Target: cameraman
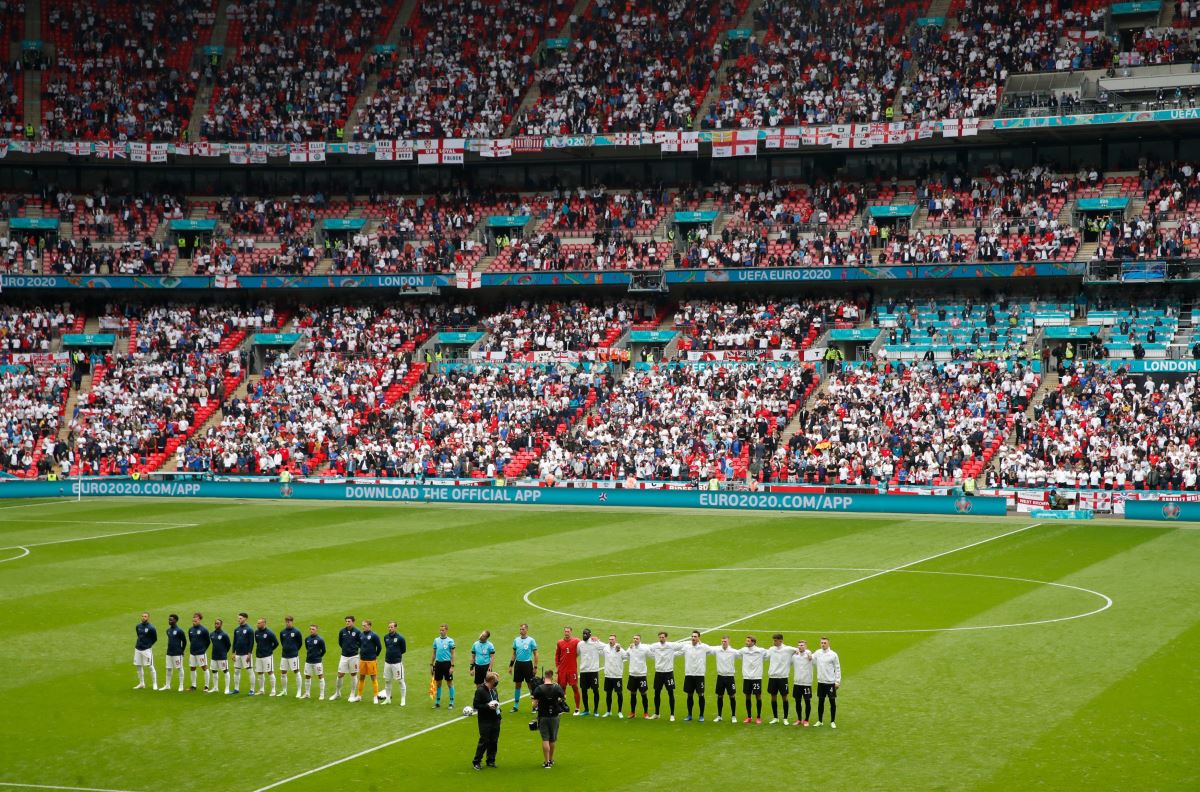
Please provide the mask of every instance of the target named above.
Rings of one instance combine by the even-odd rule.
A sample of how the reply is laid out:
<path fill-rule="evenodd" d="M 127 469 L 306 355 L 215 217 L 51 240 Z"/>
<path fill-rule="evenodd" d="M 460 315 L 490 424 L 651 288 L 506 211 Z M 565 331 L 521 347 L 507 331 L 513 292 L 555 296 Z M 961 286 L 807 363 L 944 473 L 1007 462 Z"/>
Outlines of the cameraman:
<path fill-rule="evenodd" d="M 555 747 L 557 742 L 562 706 L 564 702 L 564 690 L 554 682 L 555 671 L 546 669 L 543 676 L 543 683 L 532 692 L 533 710 L 537 716 L 537 727 L 541 737 L 544 757 L 544 770 L 553 767 Z"/>

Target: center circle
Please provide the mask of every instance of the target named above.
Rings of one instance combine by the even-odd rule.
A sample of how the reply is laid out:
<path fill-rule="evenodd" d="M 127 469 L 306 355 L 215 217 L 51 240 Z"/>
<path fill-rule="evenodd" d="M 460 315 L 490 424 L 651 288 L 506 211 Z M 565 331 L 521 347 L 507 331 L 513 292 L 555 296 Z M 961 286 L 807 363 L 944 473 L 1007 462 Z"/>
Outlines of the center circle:
<path fill-rule="evenodd" d="M 820 632 L 844 635 L 958 632 L 1025 627 L 1070 621 L 1096 615 L 1110 608 L 1114 600 L 1101 592 L 1070 584 L 1017 577 L 976 573 L 918 570 L 839 567 L 729 567 L 641 571 L 579 577 L 546 583 L 531 589 L 522 596 L 526 604 L 541 611 L 578 620 L 643 627 L 660 627 L 676 630 L 693 630 L 696 626 L 632 621 L 569 612 L 543 606 L 533 600 L 532 596 L 541 591 L 568 584 L 619 578 L 709 572 L 848 572 L 871 573 L 880 576 L 887 574 L 908 574 L 982 579 L 1051 587 L 1086 594 L 1099 600 L 1098 606 L 1088 611 L 1051 618 L 1009 623 L 942 627 L 840 630 L 829 626 L 754 628 L 737 628 L 752 632 Z M 747 622 L 759 614 L 722 625 L 729 627 Z M 713 631 L 718 627 L 701 629 L 701 633 Z"/>

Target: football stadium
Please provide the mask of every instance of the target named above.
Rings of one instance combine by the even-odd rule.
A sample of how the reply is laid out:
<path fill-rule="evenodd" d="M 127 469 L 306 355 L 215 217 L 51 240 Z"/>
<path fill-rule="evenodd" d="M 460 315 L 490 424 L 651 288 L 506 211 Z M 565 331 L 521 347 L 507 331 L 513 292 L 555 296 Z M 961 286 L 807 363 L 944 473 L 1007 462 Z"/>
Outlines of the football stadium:
<path fill-rule="evenodd" d="M 1200 283 L 1200 7 L 1194 0 L 441 0 L 22 0 L 0 8 L 0 789 L 111 792 L 380 789 L 410 785 L 507 789 L 773 783 L 829 789 L 1196 789 L 1200 778 Z"/>

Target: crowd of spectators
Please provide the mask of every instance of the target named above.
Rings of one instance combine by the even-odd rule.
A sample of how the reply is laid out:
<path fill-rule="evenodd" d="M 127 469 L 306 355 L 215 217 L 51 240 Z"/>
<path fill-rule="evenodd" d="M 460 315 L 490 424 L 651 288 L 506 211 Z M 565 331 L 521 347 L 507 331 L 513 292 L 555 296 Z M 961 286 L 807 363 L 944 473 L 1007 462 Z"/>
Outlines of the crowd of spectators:
<path fill-rule="evenodd" d="M 408 242 L 400 235 L 356 233 L 345 246 L 339 242 L 332 249 L 332 271 L 337 274 L 382 274 L 469 271 L 482 255 L 482 250 L 470 236 L 445 237 L 417 242 Z"/>
<path fill-rule="evenodd" d="M 144 467 L 157 455 L 164 455 L 188 437 L 225 397 L 230 378 L 242 374 L 242 361 L 239 352 L 221 349 L 224 338 L 239 328 L 275 325 L 274 308 L 267 306 L 251 311 L 237 309 L 170 305 L 152 307 L 138 313 L 130 341 L 130 355 L 110 356 L 96 368 L 91 389 L 80 402 L 70 426 L 78 445 L 79 462 L 84 473 L 128 473 Z"/>
<path fill-rule="evenodd" d="M 1087 0 L 1069 0 L 1053 5 L 1032 0 L 1002 4 L 993 0 L 959 0 L 951 5 L 951 14 L 959 19 L 955 28 L 925 27 L 914 38 L 912 49 L 914 68 L 910 79 L 900 92 L 900 105 L 906 119 L 922 120 L 968 117 L 989 117 L 996 112 L 1005 81 L 1011 74 L 1050 71 L 1071 71 L 1108 68 L 1113 58 L 1114 46 L 1102 32 L 1107 7 Z M 1079 36 L 1067 36 L 1068 31 L 1081 31 Z"/>
<path fill-rule="evenodd" d="M 722 84 L 719 98 L 703 121 L 704 126 L 724 128 L 890 121 L 893 117 L 895 96 L 911 56 L 904 31 L 921 9 L 913 0 L 861 1 L 850 6 L 830 0 L 802 3 L 771 0 L 761 3 L 754 13 L 759 25 L 768 28 L 764 36 L 751 40 Z"/>
<path fill-rule="evenodd" d="M 23 476 L 33 469 L 41 475 L 53 469 L 58 432 L 70 382 L 68 368 L 62 364 L 0 366 L 0 474 Z"/>
<path fill-rule="evenodd" d="M 419 384 L 407 398 L 388 409 L 366 413 L 359 431 L 333 460 L 334 470 L 345 475 L 433 476 L 452 478 L 491 477 L 520 474 L 550 438 L 562 435 L 588 403 L 604 398 L 613 380 L 608 371 L 552 365 L 492 365 L 449 369 Z"/>
<path fill-rule="evenodd" d="M 779 434 L 812 385 L 814 375 L 810 367 L 788 367 L 740 363 L 715 365 L 661 365 L 631 370 L 613 390 L 612 396 L 567 437 L 552 442 L 539 460 L 538 474 L 541 479 L 628 479 L 687 481 L 759 477 L 777 448 Z"/>
<path fill-rule="evenodd" d="M 1197 378 L 1193 375 L 1174 381 L 1157 382 L 1151 377 L 1136 377 L 1123 370 L 1114 371 L 1102 365 L 1079 365 L 1065 373 L 1059 384 L 1035 410 L 1035 417 L 1027 422 L 1021 421 L 1015 426 L 1016 448 L 1002 453 L 995 482 L 1007 486 L 1096 488 L 1101 489 L 1157 489 L 1196 490 L 1200 459 L 1194 447 L 1200 428 L 1197 416 Z"/>
<path fill-rule="evenodd" d="M 196 47 L 209 39 L 215 18 L 214 0 L 190 0 L 166 4 L 141 0 L 129 3 L 98 0 L 83 2 L 54 1 L 46 3 L 43 35 L 54 42 L 56 50 L 51 69 L 45 74 L 42 101 L 42 136 L 58 140 L 177 140 L 187 128 L 201 73 L 190 60 Z"/>
<path fill-rule="evenodd" d="M 1005 438 L 1013 413 L 1025 410 L 1041 379 L 1027 366 L 990 363 L 950 363 L 942 366 L 891 364 L 847 369 L 832 375 L 826 391 L 799 418 L 800 429 L 777 460 L 776 474 L 779 479 L 826 484 L 865 484 L 894 482 L 901 484 L 958 484 L 967 476 L 975 476 Z"/>
<path fill-rule="evenodd" d="M 50 351 L 53 341 L 63 333 L 72 330 L 77 323 L 77 317 L 68 303 L 30 309 L 11 306 L 0 306 L 0 364 L 5 354 L 14 353 L 44 353 Z"/>
<path fill-rule="evenodd" d="M 608 346 L 629 326 L 653 317 L 653 309 L 646 304 L 628 300 L 599 303 L 576 300 L 565 302 L 536 302 L 527 300 L 483 317 L 481 327 L 489 334 L 482 352 L 502 352 L 510 357 L 536 352 L 583 352 Z"/>
<path fill-rule="evenodd" d="M 1195 254 L 1200 246 L 1200 213 L 1190 212 L 1173 222 L 1160 221 L 1156 215 L 1145 217 L 1108 218 L 1104 220 L 1098 247 L 1095 255 L 1095 259 L 1135 259 L 1142 260 L 1172 258 Z"/>
<path fill-rule="evenodd" d="M 698 351 L 727 350 L 759 351 L 806 349 L 826 327 L 834 325 L 854 326 L 860 318 L 860 307 L 857 303 L 843 300 L 787 299 L 766 301 L 694 300 L 682 302 L 676 310 L 673 321 L 674 329 L 682 333 L 681 349 Z"/>
<path fill-rule="evenodd" d="M 536 101 L 517 116 L 516 127 L 520 133 L 534 135 L 584 134 L 691 128 L 697 110 L 720 63 L 721 51 L 716 36 L 734 21 L 744 3 L 676 0 L 594 0 L 583 18 L 576 23 L 572 42 L 537 72 L 539 95 Z"/>
<path fill-rule="evenodd" d="M 271 0 L 248 0 L 230 7 L 230 44 L 225 67 L 217 74 L 211 104 L 202 121 L 200 132 L 206 139 L 257 142 L 339 141 L 351 109 L 367 81 L 360 64 L 365 50 L 377 36 L 380 22 L 386 12 L 380 0 L 355 0 L 349 3 L 320 0 L 278 3 Z"/>
<path fill-rule="evenodd" d="M 543 33 L 561 28 L 572 5 L 562 0 L 549 3 L 530 0 L 451 0 L 417 5 L 412 52 L 399 58 L 379 76 L 378 90 L 368 99 L 357 120 L 357 139 L 501 138 L 527 91 L 535 69 L 534 51 Z"/>

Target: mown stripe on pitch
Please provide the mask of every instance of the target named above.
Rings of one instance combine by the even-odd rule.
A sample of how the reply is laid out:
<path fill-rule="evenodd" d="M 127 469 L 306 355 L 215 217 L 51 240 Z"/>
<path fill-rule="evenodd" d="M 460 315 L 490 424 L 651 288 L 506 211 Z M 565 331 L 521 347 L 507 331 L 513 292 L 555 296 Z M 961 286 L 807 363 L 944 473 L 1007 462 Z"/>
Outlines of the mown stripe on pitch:
<path fill-rule="evenodd" d="M 1195 567 L 1196 553 L 1161 535 L 1147 542 L 1130 537 L 1129 547 L 1067 573 L 1065 562 L 1059 580 L 1103 591 L 1115 600 L 1114 607 L 1093 618 L 1036 627 L 963 633 L 937 633 L 915 640 L 879 640 L 904 649 L 870 653 L 863 641 L 838 640 L 847 671 L 840 713 L 848 728 L 866 730 L 865 740 L 886 742 L 894 729 L 918 730 L 920 738 L 906 742 L 902 759 L 866 756 L 831 755 L 835 766 L 855 761 L 909 788 L 973 786 L 992 776 L 1009 758 L 1067 719 L 1100 690 L 1195 623 L 1194 603 L 1200 594 L 1196 582 L 1179 583 Z M 1040 779 L 1032 775 L 1018 780 L 1034 786 Z M 1173 580 L 1171 591 L 1157 579 Z M 948 767 L 956 774 L 952 784 L 946 776 Z M 987 618 L 986 610 L 971 620 Z"/>

